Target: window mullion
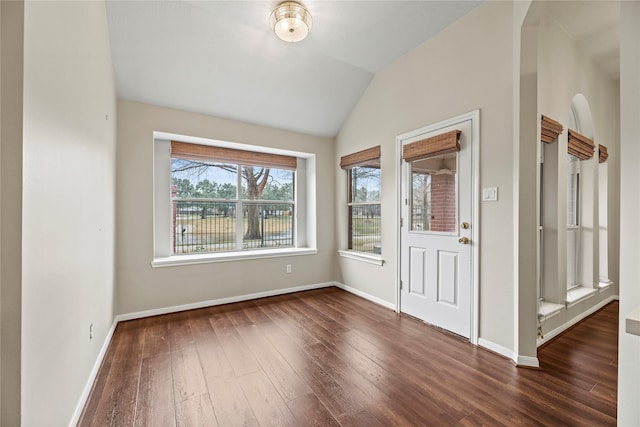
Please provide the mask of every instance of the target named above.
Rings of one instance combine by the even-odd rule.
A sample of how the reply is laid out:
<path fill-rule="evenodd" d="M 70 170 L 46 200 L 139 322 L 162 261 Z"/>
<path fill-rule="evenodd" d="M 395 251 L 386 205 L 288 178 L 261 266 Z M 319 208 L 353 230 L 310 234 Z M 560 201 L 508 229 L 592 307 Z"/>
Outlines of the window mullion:
<path fill-rule="evenodd" d="M 242 166 L 237 164 L 237 193 L 236 195 L 237 199 L 236 204 L 237 208 L 236 219 L 236 250 L 243 250 L 243 239 L 244 211 L 242 199 Z"/>
<path fill-rule="evenodd" d="M 379 201 L 372 201 L 368 202 L 350 202 L 346 204 L 349 206 L 374 206 L 379 205 L 382 203 Z"/>

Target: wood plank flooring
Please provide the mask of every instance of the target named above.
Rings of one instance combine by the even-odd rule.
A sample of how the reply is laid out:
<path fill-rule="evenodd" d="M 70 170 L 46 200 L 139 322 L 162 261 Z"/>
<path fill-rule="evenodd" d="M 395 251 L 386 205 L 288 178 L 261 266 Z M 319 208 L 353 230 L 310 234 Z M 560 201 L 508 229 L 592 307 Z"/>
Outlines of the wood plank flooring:
<path fill-rule="evenodd" d="M 80 426 L 309 426 L 431 426 L 465 425 L 518 426 L 536 425 L 615 426 L 616 418 L 618 304 L 612 303 L 539 350 L 540 370 L 516 368 L 510 361 L 414 319 L 393 312 L 335 287 L 119 323 L 79 423 Z"/>

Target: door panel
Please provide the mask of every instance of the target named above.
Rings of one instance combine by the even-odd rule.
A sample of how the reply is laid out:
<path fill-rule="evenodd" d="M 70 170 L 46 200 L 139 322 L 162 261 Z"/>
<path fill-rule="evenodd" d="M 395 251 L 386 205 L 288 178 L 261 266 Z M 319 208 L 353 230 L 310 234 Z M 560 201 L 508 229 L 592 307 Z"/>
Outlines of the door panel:
<path fill-rule="evenodd" d="M 442 251 L 438 251 L 439 256 L 438 275 L 438 302 L 447 304 L 453 306 L 457 306 L 458 299 L 457 296 L 458 291 L 457 266 L 458 254 Z"/>
<path fill-rule="evenodd" d="M 402 140 L 402 146 L 454 130 L 460 130 L 460 151 L 410 162 L 403 161 L 401 185 L 403 227 L 401 229 L 401 280 L 405 285 L 400 290 L 400 311 L 468 338 L 471 334 L 472 268 L 471 249 L 475 243 L 471 241 L 473 185 L 471 147 L 473 123 L 471 118 L 466 118 L 453 125 L 449 125 L 422 133 L 416 132 L 409 138 Z"/>
<path fill-rule="evenodd" d="M 426 289 L 425 282 L 426 264 L 426 249 L 413 247 L 409 249 L 411 254 L 410 265 L 411 272 L 409 282 L 409 292 L 414 295 L 425 297 L 426 295 L 425 291 Z"/>

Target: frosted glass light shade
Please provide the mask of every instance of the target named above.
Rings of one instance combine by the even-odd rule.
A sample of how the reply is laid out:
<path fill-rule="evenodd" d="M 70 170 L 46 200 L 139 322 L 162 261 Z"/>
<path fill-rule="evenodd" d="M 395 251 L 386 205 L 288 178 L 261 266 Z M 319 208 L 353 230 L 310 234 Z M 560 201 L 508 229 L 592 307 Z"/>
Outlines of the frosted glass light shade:
<path fill-rule="evenodd" d="M 271 25 L 276 35 L 282 40 L 288 42 L 298 42 L 307 37 L 312 25 L 312 19 L 310 13 L 299 3 L 292 1 L 285 1 L 277 6 L 271 14 Z"/>

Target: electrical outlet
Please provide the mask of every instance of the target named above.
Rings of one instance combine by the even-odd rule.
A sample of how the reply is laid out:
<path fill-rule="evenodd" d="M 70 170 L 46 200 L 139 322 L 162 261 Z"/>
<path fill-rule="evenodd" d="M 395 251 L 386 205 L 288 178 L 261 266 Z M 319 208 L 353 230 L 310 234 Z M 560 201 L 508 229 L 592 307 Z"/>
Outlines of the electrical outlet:
<path fill-rule="evenodd" d="M 93 338 L 93 323 L 91 323 L 89 327 L 89 339 L 92 340 Z"/>
<path fill-rule="evenodd" d="M 292 272 L 292 268 L 291 264 L 287 264 L 286 267 L 286 273 L 290 273 Z"/>

